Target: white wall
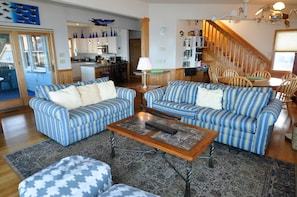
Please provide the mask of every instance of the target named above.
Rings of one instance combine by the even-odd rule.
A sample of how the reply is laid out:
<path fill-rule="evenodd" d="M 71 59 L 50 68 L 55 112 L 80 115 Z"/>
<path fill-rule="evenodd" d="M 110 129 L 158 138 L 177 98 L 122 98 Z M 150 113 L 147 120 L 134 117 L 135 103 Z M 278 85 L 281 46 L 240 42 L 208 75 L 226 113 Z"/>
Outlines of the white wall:
<path fill-rule="evenodd" d="M 68 54 L 68 39 L 66 21 L 88 22 L 92 18 L 103 18 L 107 19 L 111 17 L 115 19 L 115 26 L 121 29 L 134 30 L 140 30 L 140 25 L 138 19 L 145 17 L 150 17 L 150 55 L 154 68 L 173 68 L 180 67 L 178 57 L 180 53 L 178 48 L 180 45 L 177 40 L 180 29 L 177 29 L 177 21 L 183 19 L 194 19 L 192 20 L 210 19 L 214 16 L 218 18 L 222 16 L 230 14 L 231 10 L 236 10 L 244 5 L 240 3 L 238 4 L 151 4 L 149 5 L 141 1 L 133 0 L 117 1 L 119 0 L 89 0 L 87 4 L 85 0 L 54 0 L 58 2 L 70 2 L 84 8 L 70 8 L 70 6 L 50 5 L 48 0 L 21 0 L 13 2 L 18 2 L 38 6 L 39 8 L 41 25 L 39 26 L 3 23 L 5 25 L 46 28 L 53 29 L 55 34 L 55 41 L 57 56 L 59 58 L 58 54 L 63 53 Z M 285 29 L 284 26 L 271 25 L 265 24 L 251 24 L 248 22 L 227 24 L 244 37 L 249 42 L 253 44 L 265 55 L 269 58 L 271 57 L 274 29 Z M 248 15 L 253 16 L 255 12 L 261 5 L 248 5 Z M 66 59 L 66 63 L 62 64 L 58 61 L 58 69 L 67 69 L 71 67 L 70 60 Z M 108 14 L 103 12 L 83 9 L 86 7 L 99 9 L 108 12 L 116 13 L 118 15 Z M 166 27 L 166 31 L 164 35 L 160 34 L 160 27 Z M 296 22 L 291 25 L 291 28 L 297 28 Z M 127 18 L 122 16 L 128 16 L 134 18 Z"/>
<path fill-rule="evenodd" d="M 186 29 L 186 27 L 177 27 L 177 21 L 180 19 L 190 19 L 194 20 L 205 19 L 211 19 L 215 16 L 217 18 L 230 14 L 231 10 L 237 10 L 244 5 L 240 4 L 218 4 L 214 5 L 200 4 L 178 4 L 174 5 L 162 4 L 151 4 L 149 7 L 150 29 L 150 55 L 152 62 L 154 68 L 176 68 L 181 67 L 180 63 L 181 49 L 180 40 L 178 40 L 180 28 Z M 261 24 L 254 21 L 242 21 L 238 23 L 230 23 L 226 20 L 226 24 L 232 29 L 257 48 L 264 55 L 270 59 L 272 55 L 272 48 L 275 29 L 287 29 L 283 24 L 271 25 L 273 24 L 262 22 Z M 254 12 L 262 5 L 248 5 L 248 17 L 254 17 Z M 162 26 L 167 28 L 165 36 L 160 36 L 159 30 Z M 297 28 L 297 23 L 292 21 L 290 29 Z"/>
<path fill-rule="evenodd" d="M 70 6 L 63 6 L 52 4 L 48 4 L 47 1 L 38 1 L 21 0 L 13 2 L 37 6 L 38 6 L 39 10 L 40 20 L 41 25 L 31 25 L 12 23 L 1 23 L 1 25 L 20 27 L 51 29 L 54 31 L 54 38 L 56 51 L 57 65 L 59 70 L 66 69 L 70 69 L 71 65 L 70 58 L 62 59 L 66 62 L 60 61 L 60 54 L 65 54 L 65 57 L 69 57 L 68 44 L 68 40 L 67 21 L 74 21 L 86 23 L 90 23 L 91 18 L 115 19 L 114 26 L 121 29 L 121 28 L 129 30 L 140 30 L 140 24 L 138 19 L 129 18 L 121 16 L 95 11 L 88 10 L 83 8 L 73 8 Z"/>

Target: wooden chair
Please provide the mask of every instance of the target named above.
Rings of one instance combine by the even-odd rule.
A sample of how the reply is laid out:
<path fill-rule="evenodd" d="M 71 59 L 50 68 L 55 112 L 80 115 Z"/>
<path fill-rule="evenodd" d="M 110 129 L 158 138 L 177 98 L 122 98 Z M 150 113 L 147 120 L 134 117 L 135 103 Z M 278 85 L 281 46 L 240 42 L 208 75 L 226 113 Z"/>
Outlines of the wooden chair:
<path fill-rule="evenodd" d="M 208 72 L 211 84 L 212 83 L 216 83 L 214 84 L 218 83 L 218 77 L 222 75 L 223 69 L 221 67 L 217 66 L 210 66 L 208 70 Z"/>
<path fill-rule="evenodd" d="M 263 70 L 258 70 L 260 71 L 256 71 L 251 74 L 251 77 L 260 77 L 266 79 L 270 79 L 271 78 L 271 74 L 267 71 Z"/>
<path fill-rule="evenodd" d="M 246 87 L 253 87 L 252 82 L 245 77 L 238 76 L 236 77 L 231 77 L 229 80 L 228 86 L 229 85 L 233 86 Z"/>
<path fill-rule="evenodd" d="M 297 75 L 291 72 L 289 72 L 285 74 L 280 78 L 283 80 L 287 80 L 293 78 L 297 78 Z"/>
<path fill-rule="evenodd" d="M 224 77 L 235 77 L 239 76 L 238 72 L 234 70 L 230 69 L 228 69 L 224 71 L 222 75 Z"/>
<path fill-rule="evenodd" d="M 288 110 L 288 103 L 292 101 L 292 96 L 293 98 L 294 94 L 297 90 L 297 78 L 290 78 L 292 79 L 288 79 L 282 82 L 280 86 L 276 89 L 276 98 L 280 99 L 286 106 Z"/>

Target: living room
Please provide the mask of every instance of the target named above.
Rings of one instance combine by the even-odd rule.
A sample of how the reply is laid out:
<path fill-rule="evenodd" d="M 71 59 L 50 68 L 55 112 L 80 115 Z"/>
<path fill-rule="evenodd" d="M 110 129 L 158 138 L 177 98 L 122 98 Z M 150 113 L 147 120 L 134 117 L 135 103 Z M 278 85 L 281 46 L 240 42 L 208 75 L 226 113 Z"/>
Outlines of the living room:
<path fill-rule="evenodd" d="M 181 5 L 156 4 L 152 4 L 144 6 L 142 2 L 136 9 L 131 8 L 131 13 L 123 8 L 118 2 L 110 3 L 111 6 L 106 5 L 102 1 L 101 10 L 106 6 L 106 10 L 112 10 L 118 14 L 129 15 L 135 17 L 136 13 L 132 13 L 135 9 L 138 14 L 136 18 L 139 19 L 146 17 L 150 17 L 150 29 L 149 52 L 151 59 L 154 64 L 154 68 L 167 69 L 178 68 L 182 65 L 177 65 L 177 57 L 176 45 L 179 31 L 176 27 L 176 20 L 185 19 L 210 19 L 214 16 L 220 17 L 230 12 L 233 8 L 236 9 L 243 4 L 240 2 L 230 5 L 212 5 L 206 4 L 193 6 L 185 4 Z M 21 115 L 13 115 L 3 120 L 4 124 L 5 132 L 10 133 L 3 136 L 5 146 L 3 155 L 8 152 L 12 152 L 30 145 L 35 144 L 46 139 L 44 136 L 35 131 L 33 118 L 31 112 L 24 111 Z M 274 29 L 285 29 L 284 24 L 279 24 L 273 25 L 265 23 L 253 23 L 249 21 L 241 21 L 238 29 L 244 33 L 249 31 L 245 29 L 254 29 L 260 36 L 254 37 L 255 32 L 251 35 L 247 35 L 247 39 L 263 52 L 267 57 L 272 57 L 271 49 L 274 38 Z M 282 111 L 279 122 L 276 124 L 275 133 L 276 138 L 273 138 L 272 143 L 279 144 L 268 150 L 269 155 L 281 158 L 288 157 L 296 158 L 296 153 L 292 151 L 289 143 L 283 141 L 283 133 L 289 133 L 289 119 L 286 111 Z M 68 37 L 66 30 L 61 25 L 62 21 L 59 26 L 55 31 L 56 44 L 57 54 L 68 50 L 67 43 L 64 39 Z M 16 188 L 16 183 L 20 181 L 11 171 L 8 176 L 11 181 L 4 184 L 5 194 L 9 194 L 9 190 L 13 193 L 17 195 Z M 58 63 L 58 68 L 62 70 L 69 68 L 70 63 L 67 59 L 63 64 Z M 19 117 L 24 120 L 19 128 L 14 127 L 13 122 L 19 121 Z M 43 5 L 45 4 L 34 1 L 22 1 L 29 4 Z M 160 27 L 166 27 L 165 37 L 160 35 Z M 249 8 L 251 12 L 259 7 L 259 5 L 251 5 Z M 291 103 L 290 113 L 294 114 L 295 104 Z M 1 161 L 5 167 L 1 168 L 5 171 L 10 171 L 5 162 Z M 92 15 L 86 15 L 82 21 L 88 21 Z M 59 15 L 56 20 L 60 21 L 66 17 Z M 55 25 L 49 23 L 43 27 L 50 28 Z M 85 5 L 85 2 L 80 2 L 86 7 L 92 7 L 91 4 Z M 14 185 L 11 190 L 7 189 L 7 185 Z M 40 14 L 44 11 L 44 7 L 41 6 Z M 284 150 L 280 150 L 279 146 L 285 147 Z M 149 11 L 143 8 L 144 7 L 150 7 Z M 291 28 L 294 28 L 294 23 L 292 22 Z M 26 132 L 23 131 L 19 133 L 18 130 L 25 130 Z M 72 20 L 79 20 L 74 16 L 70 16 L 76 18 Z M 181 12 L 180 6 L 184 7 Z M 212 12 L 205 10 L 209 8 Z M 263 46 L 263 42 L 268 43 Z M 23 124 L 28 125 L 23 128 Z M 162 47 L 162 53 L 159 52 Z M 292 117 L 294 122 L 295 116 Z M 238 24 L 230 24 L 235 26 Z M 263 33 L 259 33 L 263 29 Z M 19 135 L 16 139 L 15 135 Z M 20 136 L 24 136 L 23 140 Z M 283 160 L 291 160 L 287 158 Z M 48 15 L 52 16 L 52 13 Z M 33 126 L 33 132 L 31 129 Z"/>

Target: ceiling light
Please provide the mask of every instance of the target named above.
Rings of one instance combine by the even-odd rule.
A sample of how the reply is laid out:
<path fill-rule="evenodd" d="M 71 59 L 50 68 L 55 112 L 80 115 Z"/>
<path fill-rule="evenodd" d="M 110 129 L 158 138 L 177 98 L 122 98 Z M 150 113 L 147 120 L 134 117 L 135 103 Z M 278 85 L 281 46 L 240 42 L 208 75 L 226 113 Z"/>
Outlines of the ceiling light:
<path fill-rule="evenodd" d="M 282 2 L 275 2 L 277 3 L 273 4 L 273 9 L 276 10 L 281 10 L 285 8 L 285 4 Z"/>

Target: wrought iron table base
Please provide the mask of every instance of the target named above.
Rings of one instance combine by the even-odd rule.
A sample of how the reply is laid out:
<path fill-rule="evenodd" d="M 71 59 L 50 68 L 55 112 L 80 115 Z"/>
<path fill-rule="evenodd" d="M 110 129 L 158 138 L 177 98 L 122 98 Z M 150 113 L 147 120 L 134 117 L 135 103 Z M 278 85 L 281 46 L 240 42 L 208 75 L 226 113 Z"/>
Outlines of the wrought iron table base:
<path fill-rule="evenodd" d="M 128 151 L 145 153 L 152 154 L 161 154 L 163 158 L 176 173 L 186 182 L 184 197 L 191 197 L 191 191 L 190 187 L 192 179 L 192 163 L 191 161 L 187 161 L 186 172 L 186 177 L 183 176 L 177 169 L 166 157 L 166 152 L 161 151 L 157 149 L 145 150 L 136 149 L 132 149 L 120 148 L 115 146 L 115 141 L 114 132 L 111 131 L 111 158 L 114 158 L 115 156 L 115 150 L 121 150 Z M 211 142 L 209 156 L 199 156 L 199 158 L 203 158 L 208 159 L 208 165 L 211 169 L 212 168 L 214 167 L 213 163 L 214 145 L 214 141 L 212 144 Z"/>

